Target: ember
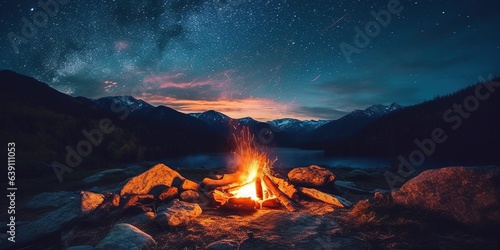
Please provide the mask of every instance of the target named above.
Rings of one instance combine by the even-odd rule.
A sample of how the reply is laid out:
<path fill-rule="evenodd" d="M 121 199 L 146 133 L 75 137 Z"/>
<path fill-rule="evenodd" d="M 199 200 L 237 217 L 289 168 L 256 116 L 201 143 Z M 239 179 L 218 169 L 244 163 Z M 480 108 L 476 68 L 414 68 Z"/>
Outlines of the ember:
<path fill-rule="evenodd" d="M 268 174 L 271 166 L 274 162 L 270 160 L 265 152 L 259 150 L 254 143 L 254 137 L 248 128 L 240 131 L 239 136 L 233 134 L 234 141 L 236 145 L 235 155 L 237 160 L 238 173 L 240 173 L 240 178 L 239 183 L 242 184 L 239 188 L 231 190 L 230 193 L 239 198 L 250 198 L 253 200 L 262 200 L 263 196 L 259 197 L 256 190 L 259 189 L 259 193 L 266 190 L 265 186 L 261 185 L 257 188 L 257 184 L 256 180 L 264 174 Z"/>
<path fill-rule="evenodd" d="M 233 134 L 233 138 L 236 146 L 234 153 L 236 157 L 236 165 L 237 169 L 235 173 L 223 175 L 217 180 L 206 178 L 203 181 L 204 185 L 216 189 L 212 192 L 213 200 L 219 203 L 223 208 L 237 209 L 271 207 L 276 207 L 276 200 L 286 208 L 291 211 L 295 210 L 288 196 L 283 193 L 270 177 L 270 170 L 274 161 L 271 161 L 265 151 L 259 149 L 254 142 L 254 138 L 249 129 L 242 129 L 239 134 Z"/>

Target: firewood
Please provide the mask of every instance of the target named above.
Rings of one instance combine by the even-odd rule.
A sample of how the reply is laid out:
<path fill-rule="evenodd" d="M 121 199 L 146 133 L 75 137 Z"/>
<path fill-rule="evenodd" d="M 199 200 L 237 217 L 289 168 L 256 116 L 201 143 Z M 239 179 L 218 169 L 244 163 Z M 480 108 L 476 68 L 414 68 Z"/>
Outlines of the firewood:
<path fill-rule="evenodd" d="M 292 184 L 288 181 L 284 179 L 269 175 L 270 179 L 278 186 L 278 188 L 290 198 L 295 201 L 298 201 L 298 191 L 293 184 Z"/>
<path fill-rule="evenodd" d="M 200 185 L 197 183 L 187 179 L 185 179 L 182 184 L 181 186 L 182 190 L 196 190 L 196 191 L 200 189 Z"/>
<path fill-rule="evenodd" d="M 203 179 L 202 183 L 207 187 L 212 188 L 220 187 L 222 186 L 226 186 L 235 183 L 239 183 L 241 175 L 242 174 L 238 172 L 236 173 L 228 174 L 224 174 L 222 178 L 216 180 L 208 178 Z"/>
<path fill-rule="evenodd" d="M 263 190 L 262 186 L 261 179 L 260 177 L 257 177 L 255 181 L 256 189 L 256 195 L 259 200 L 263 200 Z"/>
<path fill-rule="evenodd" d="M 212 198 L 212 200 L 219 203 L 219 205 L 223 205 L 223 204 L 227 203 L 230 197 L 226 193 L 219 190 L 212 190 L 214 191 L 210 192 L 208 196 Z"/>
<path fill-rule="evenodd" d="M 262 201 L 261 206 L 263 207 L 272 208 L 276 208 L 280 206 L 281 204 L 278 198 L 271 198 L 273 199 L 269 199 Z"/>
<path fill-rule="evenodd" d="M 299 187 L 300 191 L 304 194 L 310 197 L 324 202 L 341 208 L 348 208 L 352 206 L 352 203 L 341 197 L 325 193 L 315 189 L 309 188 Z"/>
<path fill-rule="evenodd" d="M 259 204 L 255 201 L 250 198 L 237 198 L 233 197 L 228 199 L 227 203 L 224 204 L 221 208 L 225 209 L 236 210 L 254 210 L 259 207 Z"/>
<path fill-rule="evenodd" d="M 290 211 L 296 211 L 296 210 L 291 201 L 276 185 L 267 175 L 264 175 L 263 178 L 264 183 L 265 183 L 269 190 L 271 190 L 277 197 L 282 205 Z"/>

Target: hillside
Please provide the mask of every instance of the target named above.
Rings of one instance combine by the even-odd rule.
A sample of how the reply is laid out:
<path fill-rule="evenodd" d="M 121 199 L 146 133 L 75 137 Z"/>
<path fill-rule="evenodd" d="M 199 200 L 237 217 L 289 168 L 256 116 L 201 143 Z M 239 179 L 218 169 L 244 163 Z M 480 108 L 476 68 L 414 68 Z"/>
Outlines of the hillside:
<path fill-rule="evenodd" d="M 394 159 L 400 155 L 407 158 L 411 154 L 418 163 L 418 151 L 425 153 L 424 158 L 447 164 L 489 164 L 500 163 L 500 154 L 498 154 L 498 146 L 500 142 L 500 86 L 498 78 L 491 82 L 486 84 L 479 83 L 446 96 L 439 97 L 415 106 L 409 107 L 381 118 L 370 124 L 358 133 L 346 139 L 338 141 L 332 141 L 325 147 L 327 155 L 343 155 L 388 157 Z M 428 150 L 422 149 L 417 144 L 423 145 L 424 141 Z M 429 139 L 433 138 L 441 143 L 430 143 Z M 433 149 L 432 144 L 437 145 Z"/>
<path fill-rule="evenodd" d="M 128 112 L 131 108 L 119 103 L 114 104 L 111 109 L 102 108 L 89 99 L 72 97 L 56 91 L 46 84 L 29 77 L 23 76 L 11 71 L 0 71 L 0 97 L 1 121 L 0 138 L 4 141 L 15 141 L 18 164 L 17 173 L 30 175 L 53 174 L 47 165 L 55 161 L 68 164 L 68 156 L 72 150 L 80 152 L 80 161 L 69 157 L 79 168 L 101 168 L 108 163 L 129 162 L 162 158 L 193 153 L 228 150 L 226 139 L 219 136 L 207 125 L 190 116 L 166 107 L 151 107 L 146 114 L 137 114 Z M 87 134 L 94 135 L 95 143 L 89 144 L 90 139 Z M 102 130 L 103 125 L 113 129 L 108 133 Z M 98 136 L 99 130 L 103 137 Z"/>

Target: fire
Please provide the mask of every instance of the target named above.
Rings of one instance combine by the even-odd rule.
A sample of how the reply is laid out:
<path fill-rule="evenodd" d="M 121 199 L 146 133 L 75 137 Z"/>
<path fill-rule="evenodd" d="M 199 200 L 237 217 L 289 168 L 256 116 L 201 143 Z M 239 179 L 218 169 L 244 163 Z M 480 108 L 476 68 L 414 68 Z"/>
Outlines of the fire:
<path fill-rule="evenodd" d="M 254 137 L 248 128 L 245 129 L 241 130 L 238 136 L 233 133 L 233 137 L 236 144 L 236 149 L 234 153 L 237 161 L 238 171 L 240 173 L 239 182 L 240 186 L 237 188 L 230 191 L 235 197 L 242 198 L 250 198 L 256 201 L 262 199 L 257 196 L 256 185 L 256 178 L 268 173 L 273 162 L 269 159 L 267 154 L 256 146 L 254 142 Z M 265 186 L 262 182 L 263 189 L 266 190 Z"/>

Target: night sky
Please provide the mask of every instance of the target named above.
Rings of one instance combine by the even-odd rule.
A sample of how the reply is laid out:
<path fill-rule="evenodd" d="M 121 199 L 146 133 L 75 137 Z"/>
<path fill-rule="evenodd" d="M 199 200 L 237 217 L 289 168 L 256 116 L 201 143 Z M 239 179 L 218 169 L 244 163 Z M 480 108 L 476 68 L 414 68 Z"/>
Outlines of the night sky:
<path fill-rule="evenodd" d="M 0 39 L 0 68 L 10 69 L 36 78 L 67 94 L 93 98 L 118 95 L 130 95 L 157 105 L 165 105 L 186 113 L 215 109 L 235 118 L 250 116 L 263 121 L 277 118 L 290 117 L 302 119 L 335 119 L 355 109 L 362 109 L 374 104 L 388 104 L 395 102 L 404 105 L 410 105 L 453 92 L 478 81 L 479 76 L 500 75 L 500 1 L 400 1 L 383 1 L 283 0 L 163 0 L 117 0 L 95 1 L 59 0 L 58 9 L 51 5 L 45 10 L 32 0 L 14 1 L 1 0 Z M 354 42 L 357 30 L 370 33 L 369 40 Z M 379 20 L 386 25 L 379 25 L 372 15 L 372 11 L 390 14 L 390 21 L 385 14 Z M 347 57 L 342 48 L 354 48 Z M 393 13 L 387 11 L 391 2 Z M 44 3 L 56 0 L 40 0 Z"/>

